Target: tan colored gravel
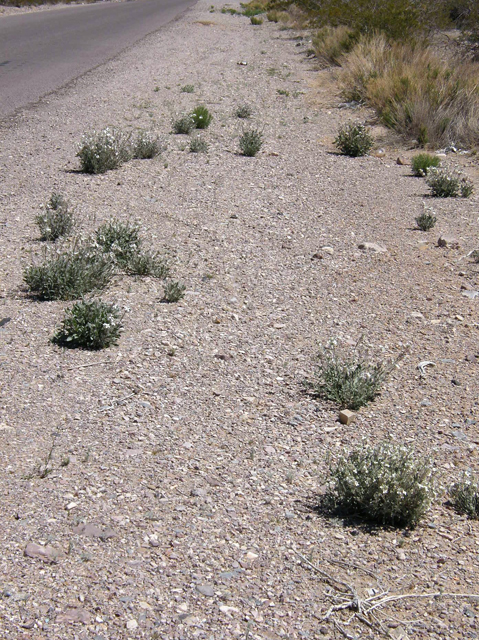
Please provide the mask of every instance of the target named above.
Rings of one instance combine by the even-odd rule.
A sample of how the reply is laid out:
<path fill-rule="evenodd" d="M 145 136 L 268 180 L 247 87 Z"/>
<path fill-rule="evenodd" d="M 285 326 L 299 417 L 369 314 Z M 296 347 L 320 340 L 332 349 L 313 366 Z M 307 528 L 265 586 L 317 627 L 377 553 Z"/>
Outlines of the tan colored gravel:
<path fill-rule="evenodd" d="M 376 609 L 386 635 L 357 619 L 338 630 L 355 612 L 344 610 L 325 620 L 333 591 L 297 554 L 356 588 L 361 600 L 377 594 L 477 593 L 477 524 L 455 513 L 441 496 L 415 531 L 369 530 L 362 525 L 326 519 L 310 508 L 324 481 L 327 458 L 366 439 L 373 443 L 391 435 L 434 460 L 445 485 L 455 480 L 462 469 L 478 467 L 478 297 L 478 266 L 466 255 L 477 246 L 478 190 L 469 200 L 429 199 L 425 181 L 411 177 L 409 167 L 395 164 L 397 156 L 412 153 L 388 147 L 384 157 L 348 158 L 335 154 L 332 144 L 339 123 L 372 117 L 368 112 L 340 108 L 327 71 L 320 75 L 308 57 L 308 37 L 267 22 L 256 28 L 244 17 L 221 14 L 222 3 L 201 0 L 191 11 L 112 61 L 2 125 L 0 208 L 0 318 L 11 318 L 0 329 L 0 457 L 2 462 L 0 517 L 0 638 L 12 640 L 135 639 L 302 639 L 331 638 L 460 639 L 477 637 L 478 602 L 467 598 L 405 598 Z M 23 291 L 22 268 L 43 251 L 33 219 L 53 190 L 61 190 L 76 208 L 81 231 L 87 233 L 112 216 L 139 220 L 153 247 L 175 251 L 175 277 L 187 283 L 187 296 L 178 304 L 161 304 L 161 281 L 118 277 L 101 298 L 123 306 L 125 330 L 118 346 L 99 353 L 61 350 L 49 342 L 69 303 L 34 301 Z M 317 346 L 334 338 L 347 350 L 363 333 L 374 357 L 390 360 L 407 351 L 377 401 L 362 410 L 350 427 L 337 422 L 337 408 L 305 395 L 301 382 L 312 373 Z M 150 128 L 166 138 L 168 149 L 158 160 L 131 162 L 100 177 L 79 174 L 75 153 L 83 131 L 110 125 L 127 129 Z M 209 154 L 190 154 L 187 137 L 170 135 L 172 118 L 202 103 L 215 115 L 204 137 L 210 143 Z M 254 108 L 253 125 L 263 130 L 265 145 L 256 159 L 237 155 L 243 123 L 231 114 L 245 101 Z M 424 202 L 436 209 L 438 224 L 427 234 L 413 229 Z M 473 178 L 478 174 L 474 158 L 449 154 L 445 164 L 461 163 Z M 436 247 L 440 235 L 457 237 L 459 249 Z M 362 241 L 383 245 L 387 252 L 359 250 Z M 422 376 L 416 366 L 425 359 L 437 363 Z M 53 447 L 46 478 L 37 472 Z M 179 91 L 185 83 L 196 86 L 193 95 Z"/>

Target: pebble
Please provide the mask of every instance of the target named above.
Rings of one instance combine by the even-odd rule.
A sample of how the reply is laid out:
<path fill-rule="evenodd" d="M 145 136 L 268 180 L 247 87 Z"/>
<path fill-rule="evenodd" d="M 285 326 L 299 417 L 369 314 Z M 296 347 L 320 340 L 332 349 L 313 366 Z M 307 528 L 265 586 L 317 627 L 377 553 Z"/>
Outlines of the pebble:
<path fill-rule="evenodd" d="M 73 528 L 73 532 L 77 534 L 83 535 L 88 537 L 99 538 L 105 541 L 116 536 L 116 534 L 113 530 L 108 528 L 103 530 L 95 525 L 86 523 L 87 524 L 81 524 Z"/>
<path fill-rule="evenodd" d="M 198 592 L 207 597 L 213 597 L 215 594 L 213 587 L 209 585 L 197 585 L 196 588 Z"/>
<path fill-rule="evenodd" d="M 133 619 L 132 619 L 128 621 L 127 620 L 126 627 L 129 630 L 134 630 L 138 628 L 138 624 L 137 620 Z"/>
<path fill-rule="evenodd" d="M 339 421 L 343 424 L 348 426 L 354 422 L 356 418 L 356 413 L 351 411 L 347 409 L 346 409 L 339 412 Z"/>
<path fill-rule="evenodd" d="M 24 555 L 28 557 L 39 559 L 47 563 L 56 563 L 60 559 L 64 557 L 65 555 L 62 550 L 48 545 L 46 546 L 41 546 L 34 543 L 28 543 L 24 551 Z"/>
<path fill-rule="evenodd" d="M 76 623 L 89 624 L 91 619 L 89 612 L 82 608 L 72 608 L 67 610 L 63 613 L 61 613 L 57 616 L 56 621 L 57 624 L 66 623 Z"/>
<path fill-rule="evenodd" d="M 376 243 L 367 242 L 363 242 L 358 245 L 359 249 L 367 251 L 371 251 L 375 253 L 383 253 L 387 252 L 387 249 L 381 245 Z"/>

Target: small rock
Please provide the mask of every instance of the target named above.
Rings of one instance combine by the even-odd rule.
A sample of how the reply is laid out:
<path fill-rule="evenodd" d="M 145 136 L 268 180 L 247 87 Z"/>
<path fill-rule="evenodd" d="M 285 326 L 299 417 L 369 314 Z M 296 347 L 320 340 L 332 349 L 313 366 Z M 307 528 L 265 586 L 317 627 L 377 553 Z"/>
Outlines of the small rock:
<path fill-rule="evenodd" d="M 461 290 L 465 290 L 472 291 L 476 289 L 471 285 L 468 283 L 462 283 L 461 287 L 460 288 Z"/>
<path fill-rule="evenodd" d="M 213 587 L 209 585 L 197 585 L 196 588 L 198 592 L 207 597 L 213 597 L 215 594 Z"/>
<path fill-rule="evenodd" d="M 60 624 L 63 623 L 76 623 L 89 624 L 91 619 L 90 614 L 85 609 L 81 608 L 71 608 L 60 614 L 56 618 L 56 623 Z"/>
<path fill-rule="evenodd" d="M 285 518 L 288 520 L 294 519 L 295 518 L 295 514 L 293 512 L 287 511 L 285 514 Z"/>
<path fill-rule="evenodd" d="M 437 242 L 437 246 L 452 249 L 458 249 L 460 246 L 459 242 L 456 238 L 449 236 L 440 236 Z"/>
<path fill-rule="evenodd" d="M 323 246 L 321 249 L 322 252 L 327 254 L 332 255 L 334 254 L 334 250 L 332 247 L 328 246 Z"/>
<path fill-rule="evenodd" d="M 249 551 L 240 561 L 240 563 L 243 568 L 247 568 L 252 566 L 255 561 L 258 557 L 258 554 L 255 553 L 251 551 Z"/>
<path fill-rule="evenodd" d="M 75 533 L 89 537 L 99 538 L 103 540 L 107 540 L 116 536 L 116 534 L 113 530 L 108 528 L 104 530 L 101 529 L 95 525 L 86 523 L 88 524 L 81 524 L 73 529 L 74 533 Z"/>
<path fill-rule="evenodd" d="M 271 446 L 266 446 L 264 449 L 266 454 L 271 455 L 275 454 L 276 452 L 275 448 Z"/>
<path fill-rule="evenodd" d="M 138 624 L 137 620 L 133 619 L 132 619 L 128 621 L 127 620 L 126 627 L 129 630 L 134 630 L 138 628 Z"/>
<path fill-rule="evenodd" d="M 313 254 L 311 259 L 314 260 L 321 260 L 323 259 L 323 255 L 321 253 L 317 252 Z"/>
<path fill-rule="evenodd" d="M 379 158 L 385 157 L 386 154 L 384 149 L 382 148 L 380 148 L 373 152 L 372 156 Z"/>
<path fill-rule="evenodd" d="M 24 555 L 33 558 L 39 559 L 45 562 L 50 563 L 55 563 L 65 555 L 62 550 L 53 547 L 48 545 L 44 547 L 33 543 L 28 543 L 24 551 Z"/>
<path fill-rule="evenodd" d="M 219 608 L 219 610 L 223 613 L 224 613 L 230 617 L 231 617 L 231 613 L 237 612 L 240 610 L 237 608 L 232 606 L 222 605 Z"/>
<path fill-rule="evenodd" d="M 396 553 L 397 558 L 402 561 L 406 560 L 406 556 L 404 552 L 400 550 Z"/>
<path fill-rule="evenodd" d="M 470 299 L 474 299 L 478 297 L 479 296 L 479 292 L 477 291 L 462 291 L 462 295 Z"/>
<path fill-rule="evenodd" d="M 424 407 L 430 406 L 433 404 L 427 399 L 425 399 L 421 401 L 420 405 Z"/>
<path fill-rule="evenodd" d="M 33 620 L 28 620 L 26 621 L 20 625 L 21 627 L 21 628 L 29 630 L 33 628 L 35 625 L 35 621 Z"/>
<path fill-rule="evenodd" d="M 68 503 L 65 508 L 68 512 L 69 511 L 73 509 L 77 506 L 78 506 L 77 503 L 73 502 Z"/>
<path fill-rule="evenodd" d="M 347 425 L 348 426 L 354 422 L 356 418 L 356 413 L 346 409 L 339 412 L 339 421 L 343 424 Z"/>
<path fill-rule="evenodd" d="M 202 488 L 195 488 L 191 490 L 191 496 L 196 497 L 204 497 L 208 494 L 207 493 L 206 489 Z"/>
<path fill-rule="evenodd" d="M 397 156 L 396 164 L 398 165 L 405 166 L 410 164 L 410 162 L 406 158 L 399 156 L 398 158 Z"/>
<path fill-rule="evenodd" d="M 367 242 L 363 242 L 358 245 L 359 249 L 367 251 L 371 251 L 375 253 L 382 253 L 387 252 L 387 249 L 381 245 L 380 245 L 376 243 Z"/>

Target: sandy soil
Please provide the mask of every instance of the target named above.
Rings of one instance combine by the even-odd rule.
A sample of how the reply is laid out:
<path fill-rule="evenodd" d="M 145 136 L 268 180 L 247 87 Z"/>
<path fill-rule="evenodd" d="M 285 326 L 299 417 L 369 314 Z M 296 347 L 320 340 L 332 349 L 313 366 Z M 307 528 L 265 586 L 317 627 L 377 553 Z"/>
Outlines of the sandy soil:
<path fill-rule="evenodd" d="M 418 597 L 429 593 L 477 594 L 477 524 L 453 512 L 442 493 L 416 530 L 369 529 L 361 523 L 329 519 L 311 509 L 325 480 L 327 459 L 361 442 L 393 437 L 433 460 L 445 487 L 466 468 L 478 468 L 478 265 L 466 255 L 477 246 L 478 190 L 469 200 L 429 199 L 426 185 L 395 159 L 413 152 L 387 146 L 385 155 L 354 159 L 336 155 L 332 142 L 339 125 L 352 119 L 370 120 L 370 112 L 341 108 L 328 72 L 321 75 L 307 55 L 308 36 L 267 23 L 253 28 L 247 18 L 221 14 L 222 3 L 200 0 L 196 8 L 112 61 L 1 125 L 0 318 L 11 319 L 0 328 L 1 431 L 0 637 L 14 640 L 249 638 L 477 638 L 478 602 L 471 598 Z M 58 349 L 49 341 L 70 303 L 34 301 L 24 290 L 22 269 L 43 252 L 34 218 L 53 190 L 61 190 L 75 207 L 80 232 L 89 233 L 109 217 L 139 221 L 150 246 L 175 252 L 175 277 L 187 284 L 187 296 L 177 304 L 162 304 L 162 282 L 118 276 L 101 298 L 123 307 L 125 331 L 118 346 L 99 353 Z M 333 338 L 348 351 L 363 333 L 372 357 L 389 361 L 406 352 L 376 402 L 361 410 L 352 426 L 339 425 L 337 408 L 305 394 L 302 382 L 314 371 L 316 350 Z M 110 124 L 130 131 L 146 127 L 165 137 L 168 150 L 154 161 L 133 161 L 100 177 L 80 174 L 75 154 L 83 132 Z M 302 559 L 355 587 L 361 600 L 382 593 L 413 596 L 379 606 L 374 629 L 355 617 L 350 609 L 324 618 L 338 591 Z M 172 118 L 205 103 L 215 118 L 204 136 L 210 145 L 208 154 L 189 154 L 187 137 L 171 135 Z M 245 124 L 232 113 L 243 102 L 254 107 L 251 125 L 263 130 L 265 145 L 255 159 L 238 155 L 238 140 Z M 426 234 L 414 229 L 424 203 L 435 209 L 439 223 Z M 443 159 L 449 167 L 460 162 L 473 178 L 478 174 L 475 158 L 450 154 Z M 380 253 L 358 249 L 360 242 L 378 243 L 387 249 Z M 440 235 L 456 237 L 455 248 L 435 246 Z M 426 360 L 435 362 L 422 376 L 416 365 Z M 379 146 L 385 144 L 384 132 L 377 130 Z M 193 83 L 192 95 L 179 89 Z"/>

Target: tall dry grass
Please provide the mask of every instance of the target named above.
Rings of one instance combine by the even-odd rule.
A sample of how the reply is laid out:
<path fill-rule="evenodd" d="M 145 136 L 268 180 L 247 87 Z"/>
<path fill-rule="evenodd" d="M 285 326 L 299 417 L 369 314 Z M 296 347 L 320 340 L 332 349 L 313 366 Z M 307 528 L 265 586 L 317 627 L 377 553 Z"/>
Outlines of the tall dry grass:
<path fill-rule="evenodd" d="M 318 30 L 314 35 L 312 39 L 312 44 L 316 57 L 323 66 L 341 66 L 345 54 L 351 51 L 358 39 L 357 35 L 353 30 L 348 27 L 343 25 L 336 27 L 329 26 L 327 25 Z"/>
<path fill-rule="evenodd" d="M 417 139 L 420 145 L 454 144 L 460 147 L 478 147 L 478 63 L 440 58 L 438 54 L 425 44 L 416 45 L 397 43 L 389 44 L 384 34 L 362 36 L 349 54 L 342 60 L 342 70 L 339 77 L 343 94 L 346 99 L 363 102 L 374 108 L 385 125 L 408 137 Z"/>

